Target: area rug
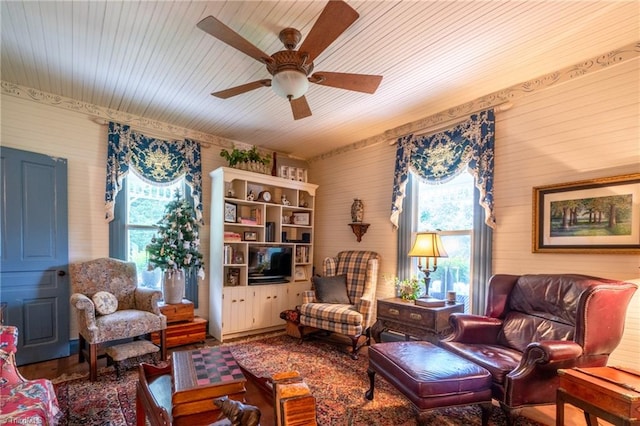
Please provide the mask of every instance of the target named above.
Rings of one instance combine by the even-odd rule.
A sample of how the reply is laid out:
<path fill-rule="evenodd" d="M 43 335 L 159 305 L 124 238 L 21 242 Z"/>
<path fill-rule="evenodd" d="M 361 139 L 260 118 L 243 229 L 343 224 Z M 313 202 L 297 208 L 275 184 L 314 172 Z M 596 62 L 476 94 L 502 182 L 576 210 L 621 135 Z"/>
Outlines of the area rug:
<path fill-rule="evenodd" d="M 265 338 L 254 339 L 228 344 L 237 361 L 258 376 L 268 377 L 277 372 L 298 370 L 317 400 L 317 415 L 319 426 L 385 426 L 389 425 L 404 426 L 417 425 L 416 418 L 410 403 L 382 378 L 376 377 L 374 401 L 369 401 L 363 395 L 370 385 L 366 372 L 368 363 L 367 348 L 362 348 L 359 360 L 353 360 L 335 345 L 317 341 L 309 341 L 299 344 L 297 339 L 284 334 Z M 129 371 L 118 381 L 111 366 L 100 371 L 97 382 L 90 383 L 87 376 L 54 380 L 57 396 L 64 415 L 60 425 L 135 426 L 135 399 L 137 371 Z M 435 410 L 423 417 L 424 424 L 473 426 L 481 424 L 481 412 L 477 406 Z M 495 406 L 489 424 L 496 425 L 507 425 L 501 410 Z M 540 426 L 539 423 L 520 417 L 515 424 L 523 426 Z"/>

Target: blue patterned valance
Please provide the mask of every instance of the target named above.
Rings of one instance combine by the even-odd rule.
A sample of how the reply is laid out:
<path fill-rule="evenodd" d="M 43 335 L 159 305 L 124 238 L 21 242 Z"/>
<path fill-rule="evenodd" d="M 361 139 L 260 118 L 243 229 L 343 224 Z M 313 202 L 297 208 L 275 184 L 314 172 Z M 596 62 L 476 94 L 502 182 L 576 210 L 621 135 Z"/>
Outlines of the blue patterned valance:
<path fill-rule="evenodd" d="M 472 115 L 466 120 L 445 131 L 430 135 L 414 137 L 410 135 L 399 138 L 397 145 L 396 160 L 391 215 L 392 224 L 397 228 L 410 170 L 427 183 L 445 183 L 467 169 L 475 176 L 475 183 L 481 194 L 480 205 L 484 207 L 486 214 L 486 224 L 495 229 L 495 219 L 493 209 L 493 186 L 495 123 L 493 110 L 488 110 Z"/>
<path fill-rule="evenodd" d="M 153 138 L 148 138 L 141 134 L 131 130 L 129 126 L 110 122 L 108 132 L 108 145 L 105 202 L 107 222 L 113 220 L 116 195 L 121 188 L 122 180 L 132 167 L 140 177 L 155 184 L 169 184 L 184 175 L 187 183 L 190 187 L 197 221 L 202 224 L 202 179 L 200 146 L 197 142 L 187 139 L 180 141 L 166 141 Z"/>

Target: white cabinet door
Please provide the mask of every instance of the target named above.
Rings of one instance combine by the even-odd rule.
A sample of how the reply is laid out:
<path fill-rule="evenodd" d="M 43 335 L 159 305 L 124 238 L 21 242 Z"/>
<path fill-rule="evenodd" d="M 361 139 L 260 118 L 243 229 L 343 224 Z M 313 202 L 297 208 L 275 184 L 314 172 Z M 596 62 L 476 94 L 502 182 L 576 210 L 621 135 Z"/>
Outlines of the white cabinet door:
<path fill-rule="evenodd" d="M 247 330 L 253 326 L 253 290 L 244 286 L 228 287 L 224 288 L 223 293 L 224 297 L 223 302 L 223 333 L 227 334 Z"/>
<path fill-rule="evenodd" d="M 289 305 L 288 294 L 288 285 L 278 285 L 273 302 L 272 319 L 273 317 L 273 325 L 277 326 L 284 324 L 284 320 L 280 319 L 280 313 L 286 309 L 290 309 Z"/>
<path fill-rule="evenodd" d="M 280 285 L 267 285 L 254 287 L 255 296 L 253 309 L 255 322 L 254 326 L 257 328 L 262 328 L 282 325 L 283 323 L 279 316 L 280 312 L 288 308 L 287 285 L 278 284 Z"/>

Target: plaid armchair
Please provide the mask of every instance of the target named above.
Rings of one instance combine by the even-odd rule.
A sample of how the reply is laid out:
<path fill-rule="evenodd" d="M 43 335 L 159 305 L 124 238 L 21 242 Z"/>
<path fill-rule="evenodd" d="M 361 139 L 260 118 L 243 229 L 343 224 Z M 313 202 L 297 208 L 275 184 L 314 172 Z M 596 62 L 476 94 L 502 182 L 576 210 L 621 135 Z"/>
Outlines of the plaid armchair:
<path fill-rule="evenodd" d="M 52 383 L 46 379 L 29 380 L 24 378 L 17 369 L 15 362 L 15 354 L 17 350 L 18 336 L 18 329 L 13 326 L 0 326 L 0 424 L 16 424 L 57 425 L 59 419 L 62 415 Z"/>
<path fill-rule="evenodd" d="M 158 303 L 162 296 L 161 291 L 148 288 L 137 287 L 137 278 L 136 267 L 134 263 L 111 258 L 102 258 L 84 262 L 69 265 L 73 293 L 70 299 L 71 305 L 76 315 L 79 329 L 79 362 L 84 362 L 87 358 L 90 368 L 90 381 L 97 380 L 97 353 L 99 345 L 111 341 L 142 336 L 156 331 L 160 332 L 161 359 L 166 360 L 166 318 L 160 311 Z M 99 292 L 109 292 L 117 298 L 117 309 L 111 313 L 101 315 L 96 308 L 93 296 Z"/>
<path fill-rule="evenodd" d="M 306 291 L 303 295 L 303 302 L 300 308 L 300 322 L 299 327 L 300 335 L 304 337 L 305 326 L 323 330 L 348 336 L 352 342 L 352 358 L 357 360 L 359 348 L 363 346 L 358 344 L 362 335 L 366 336 L 364 344 L 368 344 L 370 340 L 370 327 L 374 321 L 373 314 L 379 262 L 379 255 L 371 251 L 342 251 L 335 257 L 327 257 L 323 263 L 323 276 L 329 277 L 342 275 L 346 275 L 346 282 L 349 304 L 333 303 L 323 303 L 317 300 L 315 290 Z"/>

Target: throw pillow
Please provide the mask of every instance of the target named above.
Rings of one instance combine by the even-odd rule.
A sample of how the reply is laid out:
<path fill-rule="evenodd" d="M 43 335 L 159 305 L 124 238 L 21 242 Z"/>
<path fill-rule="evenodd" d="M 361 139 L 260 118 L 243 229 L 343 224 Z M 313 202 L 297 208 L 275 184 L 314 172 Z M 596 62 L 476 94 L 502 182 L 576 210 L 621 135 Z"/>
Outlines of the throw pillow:
<path fill-rule="evenodd" d="M 99 291 L 93 295 L 92 300 L 95 306 L 97 313 L 101 315 L 107 315 L 112 313 L 116 311 L 118 307 L 118 301 L 115 295 L 105 291 Z"/>
<path fill-rule="evenodd" d="M 324 277 L 317 276 L 313 277 L 313 282 L 315 289 L 316 299 L 320 302 L 324 303 L 347 304 L 351 304 L 347 291 L 346 284 L 346 275 L 340 275 L 336 276 Z"/>

